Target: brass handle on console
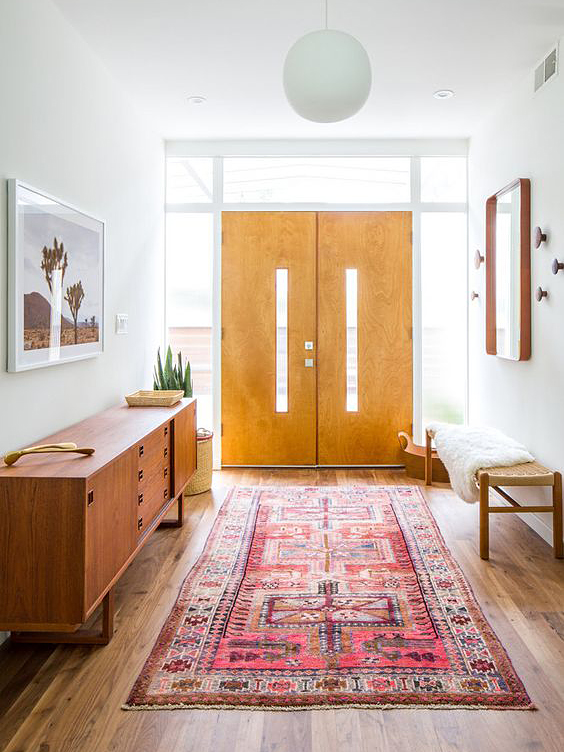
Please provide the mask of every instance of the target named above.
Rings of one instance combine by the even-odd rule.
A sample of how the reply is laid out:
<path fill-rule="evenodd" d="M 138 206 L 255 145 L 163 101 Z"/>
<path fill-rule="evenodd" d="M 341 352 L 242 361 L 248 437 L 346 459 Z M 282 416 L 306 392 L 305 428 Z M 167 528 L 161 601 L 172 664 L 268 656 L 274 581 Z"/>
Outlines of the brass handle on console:
<path fill-rule="evenodd" d="M 64 444 L 56 444 L 35 446 L 26 448 L 22 450 L 7 453 L 4 457 L 5 464 L 9 466 L 14 464 L 21 457 L 28 454 L 45 453 L 76 453 L 86 455 L 92 455 L 96 449 L 86 447 L 80 448 L 70 442 Z"/>

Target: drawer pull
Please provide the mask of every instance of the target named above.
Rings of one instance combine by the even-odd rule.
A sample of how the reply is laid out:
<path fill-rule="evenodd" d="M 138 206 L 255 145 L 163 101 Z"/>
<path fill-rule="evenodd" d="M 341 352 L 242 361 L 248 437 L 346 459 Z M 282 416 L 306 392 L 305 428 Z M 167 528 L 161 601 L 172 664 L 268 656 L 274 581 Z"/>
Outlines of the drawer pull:
<path fill-rule="evenodd" d="M 138 477 L 139 481 L 143 480 L 143 470 L 139 470 L 138 475 Z"/>
<path fill-rule="evenodd" d="M 144 499 L 144 494 L 142 493 L 138 495 L 138 505 L 140 505 L 143 503 Z"/>
<path fill-rule="evenodd" d="M 164 431 L 164 435 L 167 436 L 168 434 L 168 426 L 165 426 Z"/>
<path fill-rule="evenodd" d="M 144 452 L 144 445 L 140 445 L 139 448 L 139 456 L 143 456 Z"/>
<path fill-rule="evenodd" d="M 164 477 L 166 478 L 168 475 L 168 468 L 164 468 Z"/>
<path fill-rule="evenodd" d="M 167 499 L 168 499 L 168 489 L 164 489 L 164 498 Z"/>
<path fill-rule="evenodd" d="M 89 490 L 87 496 L 87 500 L 88 506 L 92 505 L 94 502 L 94 492 L 93 490 Z"/>
<path fill-rule="evenodd" d="M 165 447 L 164 450 L 164 457 L 166 458 L 168 455 L 168 448 Z"/>
<path fill-rule="evenodd" d="M 141 530 L 143 526 L 143 518 L 141 517 L 139 518 L 138 519 L 137 526 L 138 530 Z"/>

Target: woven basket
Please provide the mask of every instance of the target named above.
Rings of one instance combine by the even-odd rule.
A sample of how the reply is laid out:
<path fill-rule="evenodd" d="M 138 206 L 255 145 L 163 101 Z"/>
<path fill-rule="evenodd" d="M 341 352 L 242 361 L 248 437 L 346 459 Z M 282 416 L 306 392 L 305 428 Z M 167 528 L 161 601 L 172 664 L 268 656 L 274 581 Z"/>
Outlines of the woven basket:
<path fill-rule="evenodd" d="M 212 483 L 213 455 L 212 446 L 213 433 L 205 429 L 198 429 L 197 434 L 197 470 L 185 490 L 185 495 L 195 495 L 210 490 Z"/>

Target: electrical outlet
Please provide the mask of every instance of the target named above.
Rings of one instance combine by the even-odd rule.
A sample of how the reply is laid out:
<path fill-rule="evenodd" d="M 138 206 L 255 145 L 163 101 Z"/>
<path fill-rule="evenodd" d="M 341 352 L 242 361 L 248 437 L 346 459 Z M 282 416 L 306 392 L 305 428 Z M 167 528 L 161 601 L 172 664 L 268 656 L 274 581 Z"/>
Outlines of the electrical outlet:
<path fill-rule="evenodd" d="M 116 314 L 115 326 L 115 330 L 116 334 L 128 334 L 128 314 Z"/>

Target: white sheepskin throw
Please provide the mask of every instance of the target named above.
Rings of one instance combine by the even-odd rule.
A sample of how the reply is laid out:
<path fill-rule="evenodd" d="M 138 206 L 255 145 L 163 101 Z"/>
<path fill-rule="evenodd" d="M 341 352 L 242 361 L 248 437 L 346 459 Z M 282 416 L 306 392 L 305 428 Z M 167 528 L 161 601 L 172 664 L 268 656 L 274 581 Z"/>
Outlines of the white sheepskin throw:
<path fill-rule="evenodd" d="M 478 470 L 490 467 L 502 467 L 534 461 L 533 457 L 524 446 L 495 429 L 484 427 L 471 427 L 439 423 L 432 423 L 426 428 L 434 439 L 437 452 L 449 474 L 452 488 L 458 496 L 468 503 L 475 503 L 480 499 L 476 482 L 476 474 Z"/>

